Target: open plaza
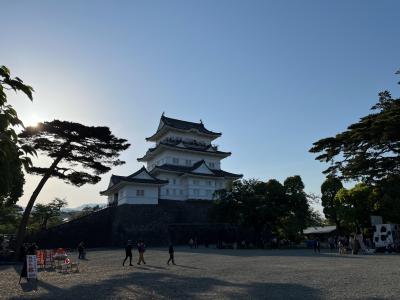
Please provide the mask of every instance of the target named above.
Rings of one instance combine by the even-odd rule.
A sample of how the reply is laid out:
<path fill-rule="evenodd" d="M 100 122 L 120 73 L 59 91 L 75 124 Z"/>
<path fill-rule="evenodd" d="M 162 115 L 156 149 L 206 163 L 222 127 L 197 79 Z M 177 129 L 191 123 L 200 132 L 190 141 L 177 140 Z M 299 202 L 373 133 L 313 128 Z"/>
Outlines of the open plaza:
<path fill-rule="evenodd" d="M 7 299 L 225 299 L 400 299 L 400 286 L 398 280 L 400 273 L 400 256 L 395 254 L 353 255 L 339 255 L 326 250 L 317 255 L 310 249 L 246 250 L 236 250 L 207 248 L 189 249 L 185 247 L 177 247 L 175 254 L 176 265 L 167 265 L 168 249 L 155 248 L 147 250 L 145 254 L 146 265 L 136 265 L 137 251 L 134 252 L 134 266 L 122 265 L 124 249 L 87 250 L 87 260 L 80 260 L 79 271 L 65 274 L 55 271 L 39 271 L 38 281 L 27 282 L 24 278 L 18 285 L 20 266 L 10 265 L 0 266 L 0 299 Z M 72 260 L 77 260 L 77 252 L 70 254 Z"/>

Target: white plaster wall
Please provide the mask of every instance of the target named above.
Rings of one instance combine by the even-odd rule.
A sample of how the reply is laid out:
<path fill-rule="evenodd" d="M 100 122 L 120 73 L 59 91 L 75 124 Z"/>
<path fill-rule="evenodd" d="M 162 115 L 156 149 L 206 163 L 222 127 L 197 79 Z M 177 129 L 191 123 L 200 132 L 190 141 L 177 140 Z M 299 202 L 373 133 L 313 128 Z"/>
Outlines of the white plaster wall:
<path fill-rule="evenodd" d="M 200 178 L 196 177 L 188 177 L 187 179 L 188 185 L 187 183 L 188 193 L 188 199 L 201 199 L 212 200 L 214 192 L 225 187 L 225 179 Z"/>
<path fill-rule="evenodd" d="M 215 191 L 224 188 L 226 184 L 224 179 L 205 178 L 193 177 L 181 177 L 174 174 L 168 173 L 162 173 L 156 176 L 157 178 L 170 181 L 169 184 L 164 186 L 160 188 L 160 198 L 163 199 L 177 200 L 198 199 L 212 200 Z"/>
<path fill-rule="evenodd" d="M 157 178 L 170 181 L 169 182 L 169 183 L 161 188 L 160 191 L 160 198 L 164 199 L 181 200 L 186 200 L 187 198 L 187 183 L 186 179 L 180 177 L 174 174 L 170 173 L 164 173 L 159 175 L 158 174 Z"/>
<path fill-rule="evenodd" d="M 211 152 L 210 154 L 206 153 L 196 154 L 198 153 L 187 153 L 179 151 L 170 150 L 166 150 L 161 153 L 151 160 L 147 162 L 147 169 L 152 170 L 156 165 L 169 164 L 173 164 L 173 158 L 178 158 L 179 160 L 178 165 L 184 166 L 188 166 L 186 164 L 186 160 L 191 160 L 191 165 L 201 160 L 205 160 L 208 166 L 213 169 L 221 169 L 221 158 L 214 156 Z M 210 163 L 214 163 L 214 167 L 211 167 Z"/>
<path fill-rule="evenodd" d="M 153 186 L 136 184 L 134 185 L 125 186 L 119 190 L 118 204 L 158 204 L 158 186 Z M 144 196 L 137 196 L 136 191 L 139 190 L 144 190 Z"/>

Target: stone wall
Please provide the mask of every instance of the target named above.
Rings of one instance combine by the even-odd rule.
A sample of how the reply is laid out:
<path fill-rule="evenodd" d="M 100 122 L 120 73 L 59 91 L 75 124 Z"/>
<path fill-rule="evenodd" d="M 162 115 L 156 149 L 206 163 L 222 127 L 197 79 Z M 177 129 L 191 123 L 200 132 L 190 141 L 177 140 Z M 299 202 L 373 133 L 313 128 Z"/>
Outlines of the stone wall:
<path fill-rule="evenodd" d="M 87 246 L 94 247 L 108 246 L 112 244 L 112 225 L 114 217 L 117 211 L 115 207 L 108 207 L 110 208 L 103 209 L 82 217 L 38 233 L 34 235 L 28 236 L 27 240 L 31 242 L 37 242 L 40 248 L 49 248 L 64 247 L 75 248 L 81 241 L 85 242 Z"/>
<path fill-rule="evenodd" d="M 188 201 L 160 201 L 159 205 L 124 205 L 106 208 L 83 217 L 49 229 L 28 238 L 32 241 L 36 241 L 41 248 L 66 247 L 75 248 L 79 242 L 84 241 L 87 247 L 96 247 L 123 246 L 129 238 L 134 241 L 142 239 L 150 246 L 166 246 L 171 240 L 175 245 L 187 243 L 190 238 L 197 237 L 199 242 L 215 243 L 223 235 L 232 235 L 233 228 L 225 224 L 217 224 L 210 221 L 208 213 L 212 203 L 207 201 L 192 202 Z"/>

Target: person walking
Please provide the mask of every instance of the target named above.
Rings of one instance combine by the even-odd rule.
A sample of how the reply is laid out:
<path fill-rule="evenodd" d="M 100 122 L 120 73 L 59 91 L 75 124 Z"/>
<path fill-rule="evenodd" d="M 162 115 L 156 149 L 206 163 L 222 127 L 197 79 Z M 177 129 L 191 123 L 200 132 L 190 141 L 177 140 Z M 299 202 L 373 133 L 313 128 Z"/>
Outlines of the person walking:
<path fill-rule="evenodd" d="M 317 250 L 319 254 L 320 252 L 320 242 L 318 236 L 314 241 L 314 253 L 317 253 Z"/>
<path fill-rule="evenodd" d="M 125 263 L 129 256 L 129 265 L 132 266 L 133 266 L 132 263 L 132 245 L 131 240 L 128 240 L 127 244 L 125 248 L 125 251 L 126 255 L 122 265 L 124 266 Z"/>
<path fill-rule="evenodd" d="M 78 259 L 85 259 L 85 252 L 84 243 L 83 241 L 79 243 L 78 248 Z"/>
<path fill-rule="evenodd" d="M 172 260 L 172 264 L 175 265 L 174 258 L 174 249 L 172 243 L 170 243 L 169 246 L 169 256 L 170 256 L 167 262 L 167 265 L 169 265 Z"/>
<path fill-rule="evenodd" d="M 139 259 L 137 264 L 140 265 L 142 261 L 144 265 L 145 263 L 146 265 L 146 263 L 144 259 L 145 245 L 143 241 L 141 241 L 143 240 L 139 241 L 138 245 Z"/>

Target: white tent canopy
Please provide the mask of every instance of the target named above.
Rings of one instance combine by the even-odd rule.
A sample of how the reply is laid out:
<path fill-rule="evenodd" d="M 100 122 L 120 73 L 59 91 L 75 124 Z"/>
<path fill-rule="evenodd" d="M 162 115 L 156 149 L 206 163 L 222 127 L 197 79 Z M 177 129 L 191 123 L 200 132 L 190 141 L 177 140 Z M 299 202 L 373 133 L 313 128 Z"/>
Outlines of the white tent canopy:
<path fill-rule="evenodd" d="M 322 226 L 320 227 L 309 227 L 304 230 L 303 229 L 303 233 L 307 235 L 310 234 L 319 234 L 330 233 L 336 230 L 336 226 Z"/>

